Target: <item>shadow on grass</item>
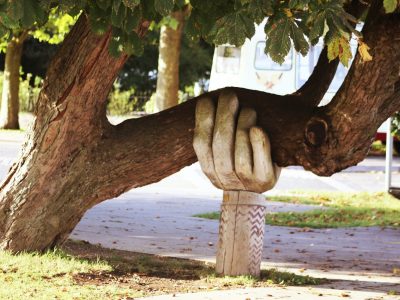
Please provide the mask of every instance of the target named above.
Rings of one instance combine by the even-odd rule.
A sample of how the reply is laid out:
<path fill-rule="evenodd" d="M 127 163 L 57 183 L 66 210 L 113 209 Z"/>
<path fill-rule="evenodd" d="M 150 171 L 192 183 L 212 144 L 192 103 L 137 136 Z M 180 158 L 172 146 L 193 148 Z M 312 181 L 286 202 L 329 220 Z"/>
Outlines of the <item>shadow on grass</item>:
<path fill-rule="evenodd" d="M 326 279 L 315 278 L 308 276 L 298 275 L 291 273 L 278 271 L 274 269 L 266 270 L 261 270 L 260 278 L 256 278 L 251 276 L 223 277 L 219 276 L 215 273 L 214 264 L 185 259 L 166 257 L 113 249 L 109 249 L 87 243 L 87 242 L 69 240 L 63 247 L 63 251 L 77 258 L 92 261 L 102 261 L 110 265 L 113 270 L 107 274 L 106 273 L 96 274 L 79 274 L 78 277 L 82 278 L 107 278 L 107 276 L 124 276 L 132 274 L 136 274 L 142 277 L 146 277 L 167 278 L 173 280 L 186 280 L 193 281 L 205 279 L 207 283 L 216 283 L 228 286 L 259 285 L 257 284 L 274 285 L 274 284 L 295 286 L 304 285 L 314 285 L 326 283 Z"/>

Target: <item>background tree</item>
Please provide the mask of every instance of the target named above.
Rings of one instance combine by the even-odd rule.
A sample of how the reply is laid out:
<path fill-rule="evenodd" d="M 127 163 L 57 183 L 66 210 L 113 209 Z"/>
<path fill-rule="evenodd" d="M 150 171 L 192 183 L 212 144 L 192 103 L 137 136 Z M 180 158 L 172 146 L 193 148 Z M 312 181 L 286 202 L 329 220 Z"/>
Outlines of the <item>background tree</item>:
<path fill-rule="evenodd" d="M 120 91 L 133 91 L 135 100 L 134 110 L 139 111 L 143 111 L 146 103 L 152 94 L 156 92 L 158 74 L 159 42 L 159 30 L 154 29 L 146 35 L 147 42 L 144 46 L 144 52 L 142 56 L 138 57 L 133 55 L 129 57 L 123 68 L 120 72 L 117 79 Z M 196 82 L 208 80 L 211 70 L 214 47 L 202 40 L 194 41 L 183 35 L 182 38 L 179 63 L 177 65 L 179 68 L 179 76 L 178 78 L 179 90 L 184 92 L 188 91 L 191 93 L 192 87 Z M 142 97 L 136 97 L 137 94 L 145 96 Z"/>
<path fill-rule="evenodd" d="M 160 32 L 158 67 L 157 78 L 157 83 L 155 103 L 156 111 L 161 111 L 174 106 L 178 104 L 179 78 L 179 68 L 181 43 L 185 19 L 185 10 L 178 10 L 171 13 L 169 17 L 164 20 L 165 24 L 162 25 Z"/>
<path fill-rule="evenodd" d="M 33 77 L 37 76 L 41 78 L 44 78 L 49 64 L 56 52 L 58 47 L 56 44 L 50 44 L 46 42 L 41 42 L 34 38 L 27 38 L 24 44 L 21 60 L 21 67 L 23 70 L 22 78 L 26 79 L 25 74 L 30 73 Z M 0 53 L 0 70 L 4 72 L 5 53 Z"/>
<path fill-rule="evenodd" d="M 61 42 L 71 26 L 75 21 L 70 15 L 58 15 L 56 10 L 52 10 L 49 14 L 49 18 L 43 26 L 38 25 L 38 23 L 34 24 L 35 19 L 28 16 L 22 15 L 20 21 L 13 23 L 11 19 L 7 24 L 13 29 L 6 35 L 5 40 L 0 47 L 5 53 L 4 73 L 2 94 L 0 110 L 0 129 L 19 129 L 19 122 L 18 118 L 19 110 L 19 91 L 20 71 L 24 42 L 30 35 L 36 38 L 40 41 L 45 41 L 51 44 L 57 44 Z M 14 7 L 14 14 L 18 14 L 18 8 Z M 27 27 L 22 30 L 17 29 L 21 26 Z M 39 22 L 44 22 L 44 17 L 42 16 Z"/>
<path fill-rule="evenodd" d="M 147 34 L 155 37 L 150 39 L 150 42 L 144 46 L 144 52 L 142 56 L 130 56 L 118 76 L 118 81 L 120 82 L 122 91 L 133 87 L 136 91 L 156 91 L 158 56 L 158 35 L 154 31 Z M 179 66 L 179 89 L 184 90 L 186 86 L 191 86 L 195 82 L 201 79 L 209 78 L 212 62 L 214 47 L 202 40 L 196 41 L 190 40 L 187 36 L 183 36 Z"/>
<path fill-rule="evenodd" d="M 24 30 L 20 32 L 15 32 L 6 46 L 6 50 L 3 81 L 3 85 L 0 110 L 0 129 L 19 129 L 19 122 L 18 118 L 19 108 L 19 86 L 20 66 L 23 47 L 24 42 L 28 35 L 28 31 Z"/>
<path fill-rule="evenodd" d="M 117 75 L 127 58 L 127 54 L 143 52 L 142 40 L 151 24 L 181 7 L 183 1 L 157 0 L 110 1 L 106 0 L 82 1 L 42 1 L 24 1 L 22 15 L 34 16 L 47 13 L 56 4 L 64 12 L 75 14 L 83 12 L 50 65 L 38 102 L 34 127 L 20 157 L 0 186 L 0 247 L 13 251 L 46 249 L 64 241 L 86 211 L 95 204 L 118 195 L 132 188 L 155 182 L 196 161 L 192 146 L 196 98 L 163 112 L 138 119 L 127 120 L 114 127 L 106 119 L 106 97 Z M 324 50 L 312 74 L 303 87 L 294 94 L 282 96 L 232 87 L 242 107 L 251 106 L 257 111 L 258 123 L 270 136 L 273 160 L 280 166 L 301 165 L 319 175 L 329 175 L 358 162 L 364 158 L 379 125 L 400 107 L 399 71 L 400 65 L 400 23 L 396 0 L 392 13 L 385 13 L 381 0 L 342 2 L 334 0 L 318 1 L 223 0 L 219 1 L 191 0 L 191 14 L 186 24 L 187 33 L 193 38 L 202 38 L 217 43 L 230 43 L 238 46 L 254 34 L 254 22 L 259 23 L 269 15 L 266 26 L 267 40 L 266 52 L 276 61 L 281 62 L 292 46 L 303 54 L 307 52 L 309 45 L 323 38 L 328 50 Z M 358 34 L 362 53 L 365 59 L 368 44 L 373 61 L 365 62 L 357 55 L 342 86 L 331 102 L 325 107 L 317 107 L 335 74 L 337 61 L 328 62 L 337 57 L 345 64 L 349 58 L 348 47 L 355 21 L 368 11 L 362 35 Z M 19 22 L 21 14 L 12 15 L 12 2 L 0 3 L 1 23 L 7 17 Z M 199 96 L 217 100 L 221 90 Z"/>

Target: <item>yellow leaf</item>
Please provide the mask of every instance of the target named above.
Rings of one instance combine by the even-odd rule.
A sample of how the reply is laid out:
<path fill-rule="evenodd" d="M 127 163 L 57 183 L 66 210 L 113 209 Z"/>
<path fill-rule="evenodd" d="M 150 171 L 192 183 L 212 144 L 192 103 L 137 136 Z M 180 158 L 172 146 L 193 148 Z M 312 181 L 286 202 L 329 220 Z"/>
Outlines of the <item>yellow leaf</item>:
<path fill-rule="evenodd" d="M 361 41 L 359 41 L 359 44 L 358 51 L 361 56 L 361 57 L 364 62 L 369 61 L 371 61 L 373 58 L 370 54 L 368 50 L 370 50 L 369 46 L 365 43 Z"/>
<path fill-rule="evenodd" d="M 285 8 L 284 11 L 287 16 L 287 17 L 291 18 L 293 15 L 290 9 Z"/>
<path fill-rule="evenodd" d="M 343 37 L 335 37 L 328 45 L 328 57 L 329 61 L 333 60 L 338 57 L 343 65 L 347 67 L 350 60 L 351 60 L 352 56 L 349 40 Z"/>

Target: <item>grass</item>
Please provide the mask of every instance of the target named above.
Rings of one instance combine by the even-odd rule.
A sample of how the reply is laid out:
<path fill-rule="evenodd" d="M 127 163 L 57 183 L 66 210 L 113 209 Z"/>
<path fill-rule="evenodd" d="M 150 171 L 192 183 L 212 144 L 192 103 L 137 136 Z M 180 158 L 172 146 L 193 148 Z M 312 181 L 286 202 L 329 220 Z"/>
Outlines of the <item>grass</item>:
<path fill-rule="evenodd" d="M 377 193 L 350 193 L 328 192 L 312 192 L 298 191 L 293 192 L 289 195 L 277 196 L 271 196 L 268 200 L 288 203 L 301 204 L 318 205 L 322 208 L 304 212 L 283 212 L 268 214 L 266 218 L 266 224 L 272 225 L 283 226 L 318 228 L 332 228 L 347 227 L 370 226 L 387 226 L 400 227 L 400 201 L 389 194 L 381 192 Z M 205 213 L 195 216 L 214 220 L 219 218 L 219 212 Z"/>
<path fill-rule="evenodd" d="M 112 271 L 111 266 L 103 262 L 91 262 L 73 258 L 60 251 L 44 253 L 44 255 L 23 253 L 18 255 L 13 255 L 4 251 L 0 253 L 0 282 L 5 283 L 0 285 L 0 299 L 105 299 L 117 299 L 128 296 L 133 298 L 141 294 L 113 284 L 104 285 L 88 284 L 76 284 L 75 277 L 81 274 L 95 273 L 100 274 Z"/>
<path fill-rule="evenodd" d="M 214 272 L 214 266 L 206 263 L 182 259 L 162 257 L 158 256 L 104 248 L 86 243 L 68 241 L 62 250 L 51 251 L 43 254 L 33 253 L 23 253 L 16 255 L 0 250 L 0 299 L 117 299 L 131 299 L 146 296 L 170 293 L 179 293 L 232 288 L 247 286 L 298 285 L 311 285 L 325 283 L 327 279 L 321 279 L 273 270 L 262 270 L 260 278 L 246 276 L 232 277 L 218 277 Z"/>
<path fill-rule="evenodd" d="M 327 282 L 327 279 L 310 277 L 310 276 L 297 275 L 293 273 L 279 271 L 275 269 L 270 269 L 268 270 L 261 270 L 260 277 L 258 278 L 250 276 L 239 276 L 233 277 L 227 276 L 223 277 L 219 277 L 214 274 L 211 274 L 206 277 L 206 281 L 211 282 L 222 284 L 225 286 L 242 286 L 251 287 L 256 286 L 260 283 L 264 283 L 268 285 L 295 286 L 313 285 L 317 285 L 322 284 Z"/>

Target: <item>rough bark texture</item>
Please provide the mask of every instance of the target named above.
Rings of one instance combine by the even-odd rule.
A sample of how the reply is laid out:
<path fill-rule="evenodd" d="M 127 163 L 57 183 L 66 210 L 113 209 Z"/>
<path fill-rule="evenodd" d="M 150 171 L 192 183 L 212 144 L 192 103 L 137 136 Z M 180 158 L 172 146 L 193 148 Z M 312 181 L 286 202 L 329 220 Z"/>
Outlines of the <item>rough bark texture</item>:
<path fill-rule="evenodd" d="M 19 74 L 24 40 L 26 39 L 27 34 L 24 32 L 17 36 L 13 37 L 7 45 L 5 59 L 3 82 L 3 86 L 0 110 L 0 129 L 19 129 L 19 122 L 18 118 L 19 110 Z"/>
<path fill-rule="evenodd" d="M 101 172 L 101 165 L 93 166 L 98 150 L 98 145 L 108 124 L 105 113 L 106 107 L 106 97 L 119 70 L 125 61 L 125 56 L 115 60 L 108 54 L 108 42 L 111 35 L 97 36 L 91 33 L 86 17 L 82 16 L 67 38 L 51 65 L 39 97 L 34 128 L 18 162 L 12 166 L 7 178 L 0 186 L 0 248 L 16 250 L 40 250 L 53 246 L 58 242 L 64 240 L 80 219 L 86 210 L 98 202 L 96 172 Z M 93 180 L 84 180 L 93 176 Z"/>
<path fill-rule="evenodd" d="M 105 115 L 105 98 L 119 69 L 125 61 L 125 56 L 118 59 L 111 58 L 107 49 L 109 35 L 99 36 L 92 34 L 83 15 L 65 41 L 49 70 L 39 101 L 34 128 L 21 156 L 0 187 L 0 247 L 14 251 L 27 250 L 43 250 L 63 241 L 81 218 L 87 209 L 104 200 L 117 196 L 131 188 L 142 186 L 159 180 L 196 161 L 196 157 L 192 148 L 195 106 L 197 98 L 157 114 L 138 119 L 128 120 L 116 126 L 110 126 Z M 301 95 L 278 96 L 244 89 L 234 88 L 242 107 L 250 106 L 256 109 L 260 126 L 268 133 L 271 141 L 273 158 L 280 166 L 300 165 L 320 175 L 329 175 L 358 162 L 364 158 L 377 128 L 389 116 L 400 108 L 400 20 L 397 14 L 381 16 L 368 20 L 364 34 L 366 43 L 372 47 L 373 62 L 364 63 L 356 59 L 342 88 L 329 106 L 317 108 L 304 104 L 309 101 L 318 102 Z M 207 94 L 216 102 L 220 90 Z"/>
<path fill-rule="evenodd" d="M 178 28 L 174 29 L 164 24 L 161 29 L 159 43 L 159 51 L 158 70 L 156 94 L 155 98 L 156 106 L 155 110 L 158 112 L 174 106 L 178 104 L 179 78 L 179 65 L 180 57 L 181 41 L 185 15 L 184 11 L 180 10 L 172 13 L 171 16 L 179 22 Z"/>

